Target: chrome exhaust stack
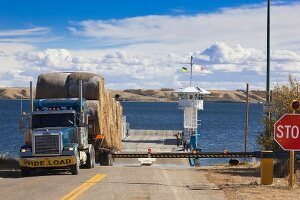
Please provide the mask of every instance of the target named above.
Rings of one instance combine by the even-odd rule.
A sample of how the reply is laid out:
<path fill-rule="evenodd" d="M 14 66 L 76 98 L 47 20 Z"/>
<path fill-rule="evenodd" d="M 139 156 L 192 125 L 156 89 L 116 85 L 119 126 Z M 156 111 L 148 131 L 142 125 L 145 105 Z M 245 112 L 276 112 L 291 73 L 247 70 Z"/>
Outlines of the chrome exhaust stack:
<path fill-rule="evenodd" d="M 33 94 L 32 81 L 30 81 L 30 111 L 32 114 L 33 110 Z"/>
<path fill-rule="evenodd" d="M 79 91 L 80 105 L 80 112 L 82 115 L 82 109 L 83 97 L 82 84 L 82 80 L 80 80 L 79 83 Z"/>

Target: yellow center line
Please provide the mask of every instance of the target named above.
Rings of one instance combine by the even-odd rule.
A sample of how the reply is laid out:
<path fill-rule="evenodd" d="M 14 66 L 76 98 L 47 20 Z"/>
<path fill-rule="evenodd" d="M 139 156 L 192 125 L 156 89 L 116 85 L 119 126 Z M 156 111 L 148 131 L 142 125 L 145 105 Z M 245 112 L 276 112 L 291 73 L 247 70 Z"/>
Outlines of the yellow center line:
<path fill-rule="evenodd" d="M 76 199 L 79 195 L 86 191 L 93 186 L 98 182 L 107 176 L 105 175 L 107 174 L 98 174 L 94 176 L 87 181 L 82 184 L 60 199 L 61 200 L 72 200 Z"/>

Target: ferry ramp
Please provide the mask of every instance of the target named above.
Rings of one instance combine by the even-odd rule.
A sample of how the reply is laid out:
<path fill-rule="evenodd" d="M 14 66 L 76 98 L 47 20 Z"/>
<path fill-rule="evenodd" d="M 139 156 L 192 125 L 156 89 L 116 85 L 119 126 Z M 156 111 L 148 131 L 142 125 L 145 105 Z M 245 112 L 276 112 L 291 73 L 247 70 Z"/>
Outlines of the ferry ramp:
<path fill-rule="evenodd" d="M 129 136 L 123 140 L 123 147 L 121 153 L 146 153 L 150 148 L 152 153 L 171 152 L 182 152 L 182 148 L 177 147 L 176 134 L 183 130 L 151 130 L 129 129 Z M 154 162 L 154 166 L 160 165 L 173 166 L 189 167 L 188 159 L 184 158 L 171 158 L 169 159 L 158 159 Z M 139 165 L 138 158 L 118 158 L 114 160 L 116 165 Z"/>

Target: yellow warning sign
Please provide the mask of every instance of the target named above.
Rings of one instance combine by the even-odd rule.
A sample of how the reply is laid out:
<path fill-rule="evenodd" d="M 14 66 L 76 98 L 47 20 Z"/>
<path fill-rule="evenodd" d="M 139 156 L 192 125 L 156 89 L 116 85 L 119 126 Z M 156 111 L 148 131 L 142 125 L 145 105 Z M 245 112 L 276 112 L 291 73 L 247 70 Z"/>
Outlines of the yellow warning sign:
<path fill-rule="evenodd" d="M 67 157 L 57 157 L 31 158 L 20 158 L 19 161 L 20 166 L 25 167 L 37 168 L 40 167 L 62 167 L 72 165 L 76 164 L 75 163 L 75 157 L 69 156 Z"/>

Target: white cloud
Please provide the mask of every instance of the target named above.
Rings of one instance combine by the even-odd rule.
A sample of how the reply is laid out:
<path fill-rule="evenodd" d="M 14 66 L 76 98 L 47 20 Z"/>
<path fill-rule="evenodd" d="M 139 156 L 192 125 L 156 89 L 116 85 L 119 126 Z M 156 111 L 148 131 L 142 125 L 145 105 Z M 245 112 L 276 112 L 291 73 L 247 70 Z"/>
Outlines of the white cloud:
<path fill-rule="evenodd" d="M 210 44 L 220 41 L 230 44 L 240 44 L 246 47 L 264 50 L 266 49 L 266 5 L 253 6 L 236 8 L 227 8 L 215 13 L 192 15 L 170 16 L 161 16 L 155 15 L 134 17 L 130 18 L 106 20 L 88 20 L 77 22 L 72 22 L 69 30 L 75 35 L 85 37 L 91 40 L 95 40 L 99 46 L 115 45 L 119 48 L 132 52 L 141 53 L 141 50 L 150 54 L 157 54 L 175 52 L 175 53 L 192 52 L 197 50 L 206 48 Z M 272 5 L 271 10 L 271 32 L 272 36 L 271 41 L 272 49 L 284 49 L 300 51 L 299 45 L 294 45 L 300 42 L 300 30 L 298 20 L 300 17 L 300 4 L 298 3 L 284 5 L 280 4 Z"/>
<path fill-rule="evenodd" d="M 30 45 L 45 44 L 49 44 L 52 42 L 56 42 L 64 37 L 60 36 L 54 35 L 49 27 L 34 27 L 32 28 L 22 29 L 18 29 L 0 30 L 0 46 L 12 44 L 11 46 L 15 46 L 15 44 L 24 45 Z"/>
<path fill-rule="evenodd" d="M 27 51 L 34 50 L 34 47 L 32 45 L 21 43 L 0 43 L 0 53 L 5 54 L 13 54 L 17 52 L 23 52 Z"/>
<path fill-rule="evenodd" d="M 211 45 L 202 51 L 198 51 L 193 54 L 169 54 L 167 57 L 153 57 L 130 54 L 122 51 L 117 51 L 109 53 L 98 53 L 92 54 L 67 50 L 65 49 L 47 49 L 43 51 L 31 51 L 16 54 L 16 61 L 22 67 L 16 69 L 15 73 L 27 77 L 36 78 L 38 74 L 53 71 L 90 71 L 104 75 L 108 88 L 116 88 L 120 89 L 131 88 L 148 88 L 179 87 L 188 84 L 189 77 L 189 73 L 181 73 L 181 67 L 184 66 L 188 67 L 187 63 L 190 55 L 194 56 L 194 61 L 202 65 L 194 65 L 194 75 L 193 80 L 199 85 L 203 85 L 209 89 L 214 88 L 217 86 L 227 87 L 227 89 L 234 89 L 243 87 L 244 83 L 248 82 L 255 88 L 260 88 L 263 84 L 265 76 L 264 68 L 265 64 L 265 56 L 264 52 L 253 48 L 245 48 L 240 45 L 231 46 L 224 43 L 217 43 Z M 285 74 L 287 78 L 286 72 L 296 67 L 295 71 L 300 74 L 300 64 L 296 64 L 300 58 L 300 54 L 291 51 L 277 50 L 271 53 L 273 61 L 271 66 L 273 73 L 273 81 L 281 82 L 284 81 L 282 75 Z M 205 70 L 201 70 L 203 66 Z M 7 74 L 7 71 L 2 72 Z M 232 82 L 232 85 L 227 83 Z"/>
<path fill-rule="evenodd" d="M 25 68 L 31 68 L 30 72 L 22 72 L 26 75 L 31 75 L 35 77 L 39 74 L 51 71 L 90 71 L 104 75 L 108 87 L 125 88 L 128 86 L 136 88 L 151 88 L 155 87 L 159 88 L 169 84 L 175 85 L 173 84 L 177 81 L 169 74 L 174 74 L 174 67 L 169 64 L 165 58 L 159 58 L 159 61 L 154 59 L 129 55 L 124 52 L 118 52 L 103 54 L 96 57 L 90 56 L 78 56 L 65 49 L 49 49 L 42 51 L 35 51 L 20 53 L 18 54 L 17 59 L 22 65 Z"/>
<path fill-rule="evenodd" d="M 30 80 L 32 80 L 32 76 L 26 76 L 22 75 L 24 68 L 17 58 L 17 54 L 21 52 L 29 51 L 34 50 L 34 47 L 30 45 L 26 44 L 10 43 L 0 43 L 0 87 L 9 86 L 22 86 L 27 85 Z"/>
<path fill-rule="evenodd" d="M 46 27 L 33 27 L 35 28 L 23 29 L 6 30 L 4 30 L 0 31 L 0 37 L 4 37 L 19 36 L 26 36 L 30 35 L 31 36 L 38 35 L 42 35 L 48 33 L 50 29 Z"/>
<path fill-rule="evenodd" d="M 230 46 L 224 43 L 216 43 L 207 48 L 201 52 L 194 53 L 195 61 L 196 62 L 206 66 L 206 68 L 210 70 L 214 73 L 222 73 L 226 76 L 231 76 L 233 82 L 237 79 L 243 80 L 247 82 L 252 81 L 253 85 L 259 84 L 254 81 L 262 82 L 264 81 L 266 68 L 266 57 L 265 52 L 252 48 L 244 48 L 240 45 Z M 287 73 L 293 73 L 297 76 L 299 76 L 300 70 L 300 54 L 292 51 L 282 50 L 275 50 L 271 52 L 271 64 L 272 82 L 281 82 L 287 79 Z M 253 76 L 257 76 L 257 78 L 253 80 L 248 75 Z M 221 81 L 224 77 L 220 76 Z M 213 74 L 212 77 L 217 75 Z M 285 76 L 281 75 L 285 74 Z"/>

